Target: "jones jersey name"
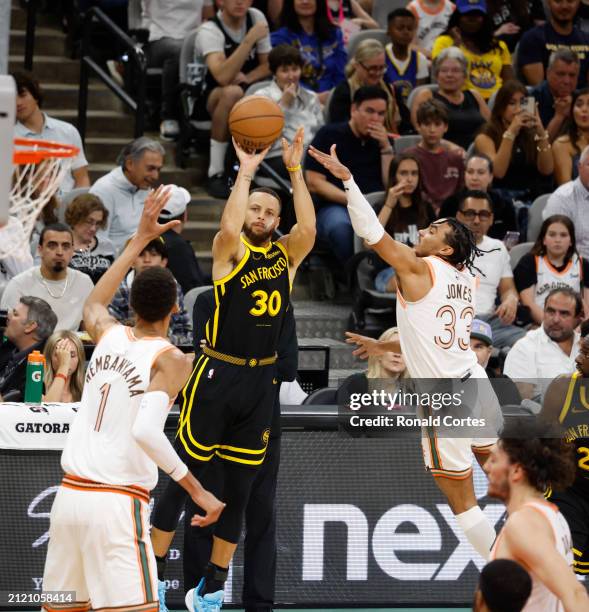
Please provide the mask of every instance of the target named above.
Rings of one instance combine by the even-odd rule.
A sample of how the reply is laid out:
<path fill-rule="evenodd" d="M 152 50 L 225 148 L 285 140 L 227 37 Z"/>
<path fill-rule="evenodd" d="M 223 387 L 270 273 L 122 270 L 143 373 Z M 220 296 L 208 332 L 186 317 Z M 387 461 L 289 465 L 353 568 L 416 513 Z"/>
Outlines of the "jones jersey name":
<path fill-rule="evenodd" d="M 452 283 L 447 286 L 447 290 L 446 299 L 452 300 L 457 299 L 472 303 L 472 292 L 471 288 L 467 286 L 462 284 Z"/>
<path fill-rule="evenodd" d="M 108 370 L 119 373 L 126 383 L 131 397 L 144 393 L 144 388 L 133 388 L 139 386 L 144 387 L 143 382 L 135 367 L 131 361 L 123 357 L 106 354 L 96 358 L 91 361 L 87 369 L 85 380 L 86 385 L 90 382 L 98 372 Z"/>
<path fill-rule="evenodd" d="M 285 257 L 281 256 L 272 266 L 261 266 L 240 276 L 240 281 L 242 288 L 246 288 L 251 285 L 262 280 L 269 280 L 278 278 L 283 271 L 287 268 L 287 262 Z"/>

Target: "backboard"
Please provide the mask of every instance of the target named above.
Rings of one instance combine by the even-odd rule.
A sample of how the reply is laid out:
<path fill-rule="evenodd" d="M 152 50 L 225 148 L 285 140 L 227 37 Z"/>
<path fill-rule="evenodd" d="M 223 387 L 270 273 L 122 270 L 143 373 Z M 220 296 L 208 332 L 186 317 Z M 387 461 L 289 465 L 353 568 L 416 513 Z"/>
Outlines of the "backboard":
<path fill-rule="evenodd" d="M 9 200 L 9 195 L 11 190 L 13 167 L 13 144 L 16 106 L 16 87 L 14 79 L 10 76 L 6 75 L 0 75 L 0 226 L 6 224 L 8 220 Z"/>

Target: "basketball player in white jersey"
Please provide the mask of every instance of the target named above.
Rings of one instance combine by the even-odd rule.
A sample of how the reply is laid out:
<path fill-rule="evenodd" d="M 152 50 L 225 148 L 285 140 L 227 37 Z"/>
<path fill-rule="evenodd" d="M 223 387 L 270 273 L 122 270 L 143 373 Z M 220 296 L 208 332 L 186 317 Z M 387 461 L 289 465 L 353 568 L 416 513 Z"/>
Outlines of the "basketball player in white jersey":
<path fill-rule="evenodd" d="M 413 248 L 396 241 L 384 230 L 372 208 L 360 191 L 348 169 L 340 163 L 332 145 L 330 156 L 310 146 L 309 153 L 336 177 L 343 181 L 348 201 L 347 206 L 355 233 L 369 243 L 380 257 L 395 269 L 398 286 L 397 301 L 397 318 L 400 342 L 382 342 L 350 333 L 350 341 L 361 346 L 354 352 L 362 357 L 381 354 L 386 351 L 402 352 L 411 379 L 477 379 L 477 409 L 497 426 L 491 437 L 440 437 L 438 428 L 427 428 L 422 438 L 425 463 L 448 502 L 469 542 L 483 558 L 487 558 L 496 534 L 494 529 L 478 505 L 474 489 L 472 471 L 472 452 L 482 466 L 496 440 L 496 432 L 502 420 L 499 404 L 484 372 L 470 346 L 470 325 L 474 316 L 475 296 L 477 281 L 467 268 L 478 249 L 470 230 L 454 219 L 438 220 L 420 232 L 420 243 Z M 481 435 L 490 436 L 488 428 Z"/>
<path fill-rule="evenodd" d="M 84 308 L 84 326 L 97 344 L 87 369 L 80 408 L 67 439 L 61 460 L 65 475 L 52 507 L 50 522 L 50 538 L 44 573 L 43 591 L 75 591 L 77 602 L 68 602 L 67 609 L 127 612 L 157 612 L 159 606 L 156 565 L 148 530 L 150 492 L 158 481 L 158 466 L 184 487 L 206 515 L 194 518 L 202 526 L 216 521 L 224 505 L 201 486 L 177 455 L 163 431 L 167 415 L 175 397 L 186 381 L 192 369 L 191 360 L 166 340 L 171 314 L 176 311 L 176 282 L 166 268 L 150 268 L 137 275 L 131 289 L 131 302 L 137 321 L 133 328 L 120 325 L 110 315 L 107 308 L 125 275 L 147 243 L 178 223 L 157 224 L 157 219 L 169 198 L 169 192 L 161 187 L 147 197 L 137 232 L 121 255 L 104 275 L 89 296 Z M 61 601 L 43 605 L 46 611 L 65 609 Z"/>
<path fill-rule="evenodd" d="M 587 612 L 589 608 L 589 598 L 586 589 L 576 578 L 572 568 L 573 558 L 571 534 L 567 523 L 557 507 L 544 499 L 544 492 L 549 484 L 555 490 L 562 490 L 571 484 L 575 475 L 574 446 L 565 442 L 560 438 L 542 438 L 543 433 L 536 426 L 517 422 L 506 427 L 498 443 L 492 448 L 489 458 L 484 467 L 489 479 L 488 494 L 503 501 L 507 507 L 508 518 L 497 538 L 491 552 L 491 559 L 502 558 L 514 560 L 526 567 L 532 578 L 532 592 L 524 608 L 524 612 Z"/>

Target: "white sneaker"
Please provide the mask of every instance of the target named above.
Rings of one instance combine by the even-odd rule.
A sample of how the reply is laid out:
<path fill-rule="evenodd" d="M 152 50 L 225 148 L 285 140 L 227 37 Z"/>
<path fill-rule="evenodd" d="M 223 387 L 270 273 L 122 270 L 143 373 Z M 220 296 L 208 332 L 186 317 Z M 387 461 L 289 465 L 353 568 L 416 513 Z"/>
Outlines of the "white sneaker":
<path fill-rule="evenodd" d="M 163 120 L 160 125 L 160 137 L 164 140 L 176 140 L 179 134 L 179 126 L 178 121 L 174 120 Z"/>

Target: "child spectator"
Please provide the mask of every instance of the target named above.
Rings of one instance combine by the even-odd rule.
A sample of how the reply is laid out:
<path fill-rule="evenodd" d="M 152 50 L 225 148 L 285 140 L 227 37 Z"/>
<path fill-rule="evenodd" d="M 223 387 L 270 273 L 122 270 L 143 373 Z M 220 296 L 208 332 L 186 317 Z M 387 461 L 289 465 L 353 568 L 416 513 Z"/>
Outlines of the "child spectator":
<path fill-rule="evenodd" d="M 405 8 L 400 8 L 391 12 L 388 17 L 388 34 L 392 42 L 386 45 L 386 58 L 387 70 L 385 74 L 385 82 L 393 84 L 400 100 L 407 106 L 408 97 L 414 87 L 424 84 L 428 81 L 429 73 L 427 58 L 418 50 L 411 48 L 417 28 L 417 19 L 411 11 Z"/>
<path fill-rule="evenodd" d="M 539 235 L 530 252 L 523 256 L 514 270 L 514 279 L 522 304 L 528 308 L 533 322 L 541 325 L 544 319 L 544 303 L 547 295 L 557 287 L 568 286 L 581 295 L 585 304 L 589 304 L 589 290 L 583 280 L 589 278 L 589 262 L 577 254 L 574 227 L 569 217 L 556 214 L 545 219 L 541 227 Z"/>
<path fill-rule="evenodd" d="M 65 220 L 72 230 L 74 253 L 69 265 L 73 268 L 88 275 L 95 285 L 100 278 L 113 263 L 115 256 L 115 250 L 111 241 L 107 238 L 98 239 L 96 235 L 98 231 L 103 229 L 107 226 L 108 211 L 100 199 L 95 195 L 89 193 L 76 196 L 68 206 L 65 213 Z"/>
<path fill-rule="evenodd" d="M 406 7 L 415 15 L 417 22 L 417 29 L 414 41 L 415 45 L 430 59 L 432 50 L 436 38 L 442 34 L 445 30 L 449 20 L 456 7 L 454 3 L 449 0 L 412 0 Z"/>
<path fill-rule="evenodd" d="M 435 40 L 431 58 L 435 58 L 442 50 L 451 46 L 458 46 L 464 54 L 468 61 L 467 84 L 468 89 L 476 89 L 486 101 L 499 90 L 504 82 L 514 77 L 510 53 L 505 43 L 495 38 L 493 23 L 487 12 L 485 0 L 457 0 L 456 9 L 449 21 L 446 31 Z"/>
<path fill-rule="evenodd" d="M 419 163 L 417 157 L 407 153 L 403 153 L 392 161 L 389 172 L 389 179 L 386 199 L 378 214 L 378 219 L 388 233 L 396 240 L 412 247 L 418 243 L 419 239 L 418 230 L 426 227 L 433 221 L 435 217 L 430 205 L 425 202 L 422 197 L 422 188 Z M 395 270 L 389 266 L 381 270 L 375 277 L 375 288 L 383 293 L 396 291 Z M 370 248 L 365 242 L 366 248 Z"/>
<path fill-rule="evenodd" d="M 344 70 L 347 59 L 347 54 L 344 47 L 342 32 L 340 28 L 331 24 L 327 15 L 327 6 L 325 0 L 318 0 L 314 2 L 300 2 L 296 0 L 284 0 L 280 23 L 281 27 L 271 34 L 272 47 L 283 43 L 293 45 L 300 50 L 304 62 L 301 80 L 304 86 L 320 94 L 320 99 L 323 105 L 327 99 L 329 91 L 345 79 Z"/>
<path fill-rule="evenodd" d="M 84 348 L 77 334 L 67 330 L 56 331 L 47 341 L 44 349 L 45 361 L 45 393 L 42 399 L 47 402 L 77 402 L 81 400 L 84 382 L 85 360 Z"/>
<path fill-rule="evenodd" d="M 303 63 L 300 51 L 295 46 L 283 44 L 273 48 L 269 55 L 269 63 L 273 78 L 270 84 L 257 91 L 256 95 L 266 96 L 277 102 L 283 111 L 285 120 L 282 136 L 291 142 L 299 126 L 305 126 L 305 149 L 323 123 L 323 113 L 317 94 L 300 86 L 301 74 Z M 280 137 L 274 144 L 264 160 L 279 174 L 290 182 L 289 176 L 282 160 L 282 147 Z"/>
<path fill-rule="evenodd" d="M 349 120 L 352 101 L 354 94 L 360 87 L 369 86 L 376 86 L 381 88 L 387 96 L 387 106 L 385 118 L 385 127 L 388 131 L 393 133 L 397 132 L 397 123 L 400 110 L 397 105 L 395 92 L 391 85 L 383 80 L 385 69 L 385 50 L 381 43 L 374 39 L 367 39 L 360 42 L 356 49 L 354 56 L 349 62 L 346 68 L 347 79 L 337 85 L 331 98 L 329 109 L 329 123 L 336 123 Z"/>
<path fill-rule="evenodd" d="M 486 155 L 493 161 L 494 173 L 494 188 L 500 190 L 503 198 L 517 200 L 528 203 L 546 190 L 541 178 L 550 176 L 553 171 L 553 161 L 549 137 L 542 124 L 537 109 L 533 115 L 522 109 L 522 101 L 527 95 L 526 88 L 517 81 L 509 81 L 498 92 L 489 122 L 485 124 L 475 140 L 476 150 Z"/>
<path fill-rule="evenodd" d="M 417 110 L 417 129 L 421 139 L 417 146 L 410 148 L 407 152 L 413 154 L 418 160 L 421 171 L 422 189 L 423 196 L 431 205 L 437 215 L 443 201 L 462 187 L 463 181 L 463 162 L 461 154 L 457 151 L 450 151 L 443 145 L 442 140 L 448 128 L 448 114 L 444 105 L 439 100 L 430 100 L 423 103 Z"/>

